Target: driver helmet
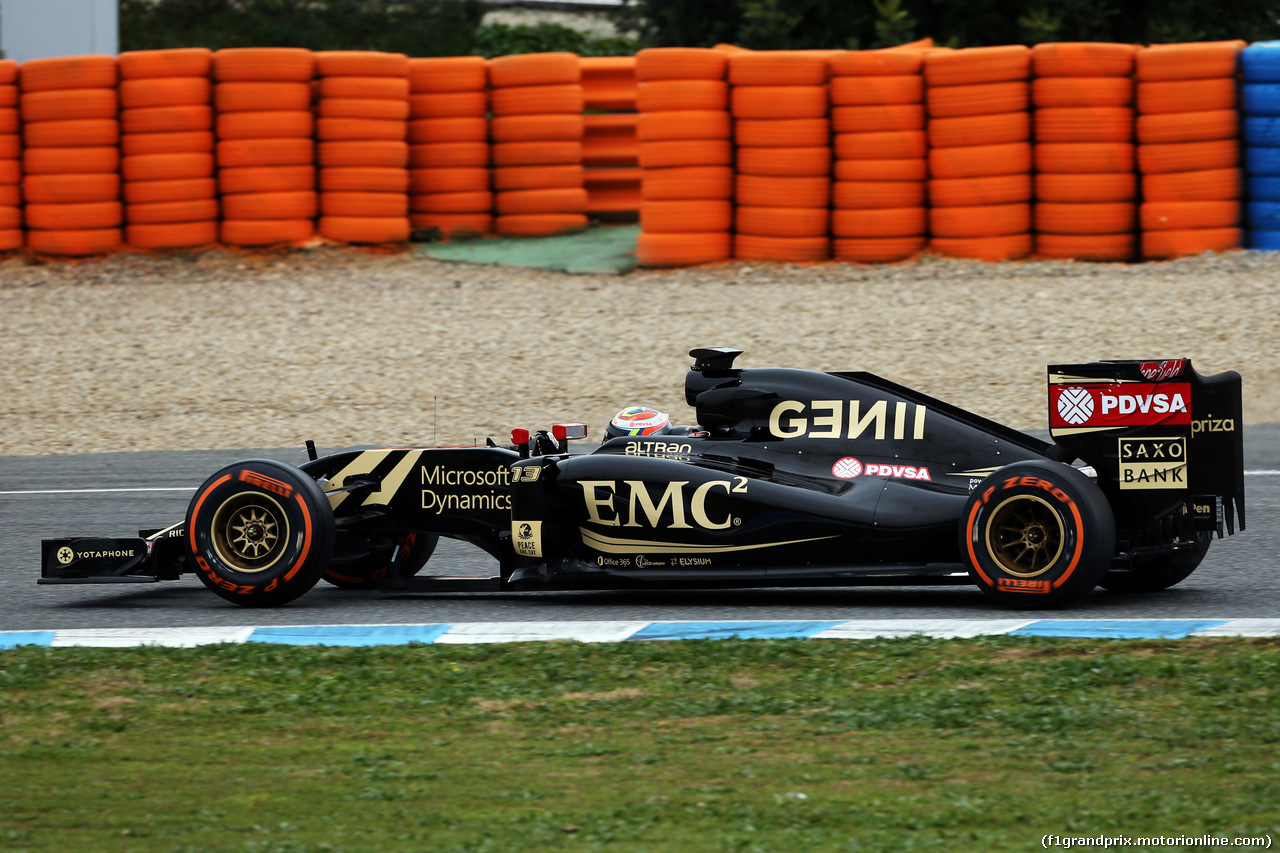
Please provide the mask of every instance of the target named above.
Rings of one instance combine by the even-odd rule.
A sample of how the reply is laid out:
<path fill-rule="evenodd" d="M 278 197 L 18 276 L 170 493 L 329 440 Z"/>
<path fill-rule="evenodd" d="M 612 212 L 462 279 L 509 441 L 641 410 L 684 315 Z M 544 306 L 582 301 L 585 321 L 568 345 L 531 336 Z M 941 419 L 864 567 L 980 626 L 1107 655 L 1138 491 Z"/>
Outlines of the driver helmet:
<path fill-rule="evenodd" d="M 623 409 L 617 413 L 606 428 L 607 439 L 622 436 L 647 436 L 667 433 L 672 430 L 668 415 L 646 406 L 631 406 Z"/>

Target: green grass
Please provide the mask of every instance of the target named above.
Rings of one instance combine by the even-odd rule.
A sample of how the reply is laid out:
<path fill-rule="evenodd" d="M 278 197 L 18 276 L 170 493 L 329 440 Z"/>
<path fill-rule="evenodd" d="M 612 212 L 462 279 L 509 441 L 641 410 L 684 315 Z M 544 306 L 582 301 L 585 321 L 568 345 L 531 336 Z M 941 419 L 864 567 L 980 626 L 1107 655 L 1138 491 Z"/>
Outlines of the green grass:
<path fill-rule="evenodd" d="M 690 641 L 591 645 L 562 643 L 338 649 L 250 644 L 189 649 L 19 649 L 0 653 L 0 849 L 40 851 L 854 851 L 1039 849 L 1041 835 L 1270 835 L 1280 842 L 1280 641 L 1223 639 L 1117 642 L 1001 637 L 959 641 Z"/>

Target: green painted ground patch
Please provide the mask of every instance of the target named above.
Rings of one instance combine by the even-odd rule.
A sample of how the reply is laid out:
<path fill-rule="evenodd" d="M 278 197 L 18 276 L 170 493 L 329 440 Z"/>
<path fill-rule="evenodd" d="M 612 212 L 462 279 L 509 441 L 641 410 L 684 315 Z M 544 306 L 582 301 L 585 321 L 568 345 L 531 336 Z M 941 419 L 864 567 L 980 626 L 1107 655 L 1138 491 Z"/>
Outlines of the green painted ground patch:
<path fill-rule="evenodd" d="M 552 269 L 573 273 L 624 274 L 634 268 L 636 239 L 641 230 L 638 226 L 607 225 L 593 227 L 579 233 L 547 238 L 489 238 L 438 243 L 418 244 L 413 251 L 440 260 L 495 265 Z"/>
<path fill-rule="evenodd" d="M 0 849 L 39 851 L 855 851 L 1040 849 L 1042 835 L 1280 836 L 1280 640 L 1208 639 L 1121 642 L 997 637 L 958 641 L 911 639 L 860 642 L 809 640 L 319 648 L 252 644 L 191 649 L 19 649 L 0 652 Z"/>

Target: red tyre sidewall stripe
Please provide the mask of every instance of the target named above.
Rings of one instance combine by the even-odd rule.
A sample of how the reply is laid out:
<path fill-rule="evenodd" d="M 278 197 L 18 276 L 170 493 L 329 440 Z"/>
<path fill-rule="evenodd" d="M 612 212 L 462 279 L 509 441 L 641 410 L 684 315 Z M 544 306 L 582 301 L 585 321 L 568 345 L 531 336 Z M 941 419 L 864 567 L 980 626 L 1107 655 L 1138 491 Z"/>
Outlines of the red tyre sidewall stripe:
<path fill-rule="evenodd" d="M 295 575 L 306 562 L 310 550 L 312 535 L 312 519 L 307 506 L 300 492 L 295 492 L 294 496 L 303 514 L 304 526 L 304 539 L 300 553 L 293 566 L 282 579 L 287 582 Z"/>
<path fill-rule="evenodd" d="M 970 560 L 970 564 L 988 586 L 994 588 L 995 584 L 992 580 L 983 570 L 975 552 L 973 543 L 975 531 L 974 525 L 978 511 L 985 503 L 986 497 L 984 496 L 983 500 L 975 503 L 970 513 L 967 526 L 968 527 L 967 546 Z"/>
<path fill-rule="evenodd" d="M 1051 583 L 1052 588 L 1057 589 L 1072 575 L 1076 568 L 1082 555 L 1084 540 L 1084 533 L 1082 520 L 1076 503 L 1068 497 L 1067 503 L 1071 510 L 1076 526 L 1076 547 L 1070 564 L 1061 577 Z"/>

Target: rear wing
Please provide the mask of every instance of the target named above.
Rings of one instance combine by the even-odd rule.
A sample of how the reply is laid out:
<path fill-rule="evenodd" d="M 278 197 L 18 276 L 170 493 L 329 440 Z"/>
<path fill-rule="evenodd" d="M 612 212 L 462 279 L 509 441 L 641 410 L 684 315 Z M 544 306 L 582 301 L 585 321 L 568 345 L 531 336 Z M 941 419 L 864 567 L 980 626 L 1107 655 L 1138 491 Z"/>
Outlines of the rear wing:
<path fill-rule="evenodd" d="M 1245 527 L 1241 375 L 1231 371 L 1205 377 L 1194 370 L 1189 358 L 1151 361 L 1109 361 L 1048 367 L 1049 428 L 1053 441 L 1095 469 L 1098 484 L 1115 509 L 1118 525 L 1137 525 L 1184 510 L 1194 518 L 1196 529 L 1217 530 L 1219 537 Z"/>

